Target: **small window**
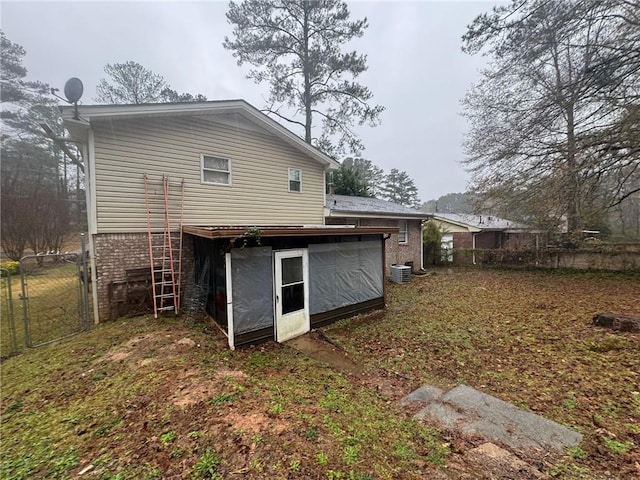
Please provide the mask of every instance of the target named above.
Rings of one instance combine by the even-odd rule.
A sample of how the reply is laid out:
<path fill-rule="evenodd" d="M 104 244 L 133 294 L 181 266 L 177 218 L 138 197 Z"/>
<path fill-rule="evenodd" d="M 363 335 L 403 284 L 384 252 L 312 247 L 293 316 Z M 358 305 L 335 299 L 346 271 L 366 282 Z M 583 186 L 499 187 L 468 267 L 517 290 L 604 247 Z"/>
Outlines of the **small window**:
<path fill-rule="evenodd" d="M 202 183 L 222 185 L 231 185 L 231 161 L 228 159 L 206 155 L 202 155 Z"/>
<path fill-rule="evenodd" d="M 407 244 L 408 242 L 408 228 L 407 224 L 408 224 L 407 220 L 400 220 L 399 223 L 399 244 Z"/>
<path fill-rule="evenodd" d="M 302 178 L 302 174 L 300 169 L 289 168 L 289 192 L 301 192 Z"/>

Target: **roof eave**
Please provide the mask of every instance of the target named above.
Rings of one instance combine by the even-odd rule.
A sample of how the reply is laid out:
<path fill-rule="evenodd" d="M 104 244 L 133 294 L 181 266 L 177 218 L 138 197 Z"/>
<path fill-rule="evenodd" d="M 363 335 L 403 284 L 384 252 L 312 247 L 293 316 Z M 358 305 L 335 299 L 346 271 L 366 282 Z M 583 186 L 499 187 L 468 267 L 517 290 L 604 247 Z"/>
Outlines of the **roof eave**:
<path fill-rule="evenodd" d="M 259 230 L 260 237 L 284 237 L 350 235 L 387 234 L 398 233 L 399 229 L 396 227 L 358 227 L 336 226 L 322 226 L 312 227 L 296 226 L 280 227 L 276 226 L 268 227 L 258 227 L 238 226 L 230 227 L 208 226 L 183 226 L 183 233 L 210 239 L 234 239 L 246 236 L 249 231 Z"/>
<path fill-rule="evenodd" d="M 327 206 L 330 213 L 329 216 L 334 217 L 360 217 L 364 216 L 368 218 L 382 217 L 393 218 L 407 218 L 419 220 L 423 220 L 429 218 L 428 215 L 404 213 L 388 212 L 363 211 L 343 210 L 333 209 Z"/>

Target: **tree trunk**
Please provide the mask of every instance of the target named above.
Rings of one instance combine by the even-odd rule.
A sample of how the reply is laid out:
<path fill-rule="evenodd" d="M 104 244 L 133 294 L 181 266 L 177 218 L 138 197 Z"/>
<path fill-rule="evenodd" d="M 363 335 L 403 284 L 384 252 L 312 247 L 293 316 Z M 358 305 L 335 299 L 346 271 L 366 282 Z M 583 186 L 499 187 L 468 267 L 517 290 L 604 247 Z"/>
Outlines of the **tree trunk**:
<path fill-rule="evenodd" d="M 574 115 L 574 106 L 572 101 L 567 108 L 567 158 L 566 158 L 568 174 L 567 185 L 567 226 L 569 234 L 574 234 L 579 230 L 578 219 L 578 194 L 579 184 L 576 156 L 576 145 Z"/>
<path fill-rule="evenodd" d="M 305 143 L 312 144 L 312 136 L 311 132 L 312 124 L 311 97 L 311 89 L 309 53 L 309 23 L 308 18 L 310 6 L 308 2 L 303 2 L 303 9 L 304 13 L 303 24 L 304 52 L 304 64 L 303 68 L 304 74 L 304 97 L 303 99 L 305 111 Z"/>

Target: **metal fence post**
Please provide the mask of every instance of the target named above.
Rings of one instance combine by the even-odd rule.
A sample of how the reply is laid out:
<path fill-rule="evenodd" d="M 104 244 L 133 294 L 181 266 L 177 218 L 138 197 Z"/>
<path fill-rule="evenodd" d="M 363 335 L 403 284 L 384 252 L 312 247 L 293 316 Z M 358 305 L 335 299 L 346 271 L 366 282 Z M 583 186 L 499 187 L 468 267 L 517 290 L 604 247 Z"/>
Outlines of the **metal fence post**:
<path fill-rule="evenodd" d="M 24 266 L 24 262 L 27 257 L 22 257 L 20 261 L 21 288 L 22 292 L 22 297 L 21 299 L 23 311 L 24 340 L 27 347 L 31 347 L 31 343 L 28 325 L 28 300 L 26 284 L 26 279 Z"/>
<path fill-rule="evenodd" d="M 14 354 L 18 352 L 18 346 L 13 306 L 12 285 L 11 273 L 8 269 L 2 268 L 0 270 L 0 277 L 2 278 L 6 285 L 7 309 L 8 321 L 11 334 L 11 353 Z"/>
<path fill-rule="evenodd" d="M 87 259 L 86 240 L 85 233 L 80 233 L 81 241 L 81 252 L 80 259 L 82 271 L 82 293 L 83 311 L 85 327 L 88 331 L 91 327 L 91 324 L 89 316 L 89 301 L 88 294 L 89 284 Z"/>

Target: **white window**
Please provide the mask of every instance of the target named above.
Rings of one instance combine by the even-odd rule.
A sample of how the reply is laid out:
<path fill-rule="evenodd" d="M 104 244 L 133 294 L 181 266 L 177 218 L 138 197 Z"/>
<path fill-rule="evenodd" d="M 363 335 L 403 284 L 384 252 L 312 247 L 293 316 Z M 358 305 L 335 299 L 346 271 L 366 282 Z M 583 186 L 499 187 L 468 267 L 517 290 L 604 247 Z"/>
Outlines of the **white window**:
<path fill-rule="evenodd" d="M 408 242 L 408 224 L 407 220 L 400 220 L 399 223 L 399 244 L 407 244 Z"/>
<path fill-rule="evenodd" d="M 201 155 L 202 163 L 202 176 L 201 181 L 206 184 L 227 185 L 231 185 L 231 160 L 229 159 L 205 155 Z"/>
<path fill-rule="evenodd" d="M 301 192 L 302 182 L 302 174 L 301 169 L 289 168 L 288 172 L 289 184 L 289 192 Z"/>

